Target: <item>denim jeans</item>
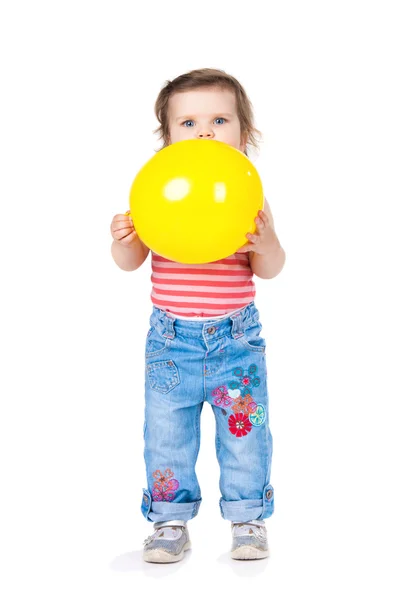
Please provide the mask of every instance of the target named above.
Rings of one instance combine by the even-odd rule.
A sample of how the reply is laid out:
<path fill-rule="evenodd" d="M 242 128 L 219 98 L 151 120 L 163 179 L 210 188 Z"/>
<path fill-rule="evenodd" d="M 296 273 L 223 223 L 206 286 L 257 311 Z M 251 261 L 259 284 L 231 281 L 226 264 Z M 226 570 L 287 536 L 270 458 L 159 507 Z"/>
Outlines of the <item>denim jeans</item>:
<path fill-rule="evenodd" d="M 232 315 L 219 320 L 199 321 L 175 318 L 154 306 L 146 342 L 145 363 L 145 403 L 144 452 L 148 488 L 143 490 L 141 509 L 147 521 L 155 522 L 178 519 L 187 521 L 197 515 L 201 501 L 201 493 L 195 470 L 200 442 L 200 416 L 204 401 L 211 405 L 216 421 L 216 453 L 220 468 L 220 510 L 223 518 L 233 521 L 246 521 L 270 517 L 274 510 L 274 492 L 270 482 L 272 439 L 269 427 L 265 340 L 260 336 L 261 328 L 258 311 L 253 302 Z"/>

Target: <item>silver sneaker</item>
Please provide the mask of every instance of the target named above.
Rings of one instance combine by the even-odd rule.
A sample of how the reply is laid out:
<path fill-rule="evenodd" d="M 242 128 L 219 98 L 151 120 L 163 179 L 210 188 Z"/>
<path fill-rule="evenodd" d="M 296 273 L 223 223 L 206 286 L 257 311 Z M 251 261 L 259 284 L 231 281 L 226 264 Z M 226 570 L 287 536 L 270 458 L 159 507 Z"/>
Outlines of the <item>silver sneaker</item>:
<path fill-rule="evenodd" d="M 233 522 L 231 526 L 232 532 L 232 539 L 231 558 L 241 560 L 268 558 L 269 554 L 266 531 L 264 521 L 260 520 L 255 520 L 247 522 L 239 523 Z"/>
<path fill-rule="evenodd" d="M 154 523 L 155 532 L 144 541 L 143 557 L 146 562 L 163 563 L 168 563 L 180 561 L 183 557 L 186 550 L 190 549 L 191 545 L 187 528 L 186 521 L 178 520 Z"/>

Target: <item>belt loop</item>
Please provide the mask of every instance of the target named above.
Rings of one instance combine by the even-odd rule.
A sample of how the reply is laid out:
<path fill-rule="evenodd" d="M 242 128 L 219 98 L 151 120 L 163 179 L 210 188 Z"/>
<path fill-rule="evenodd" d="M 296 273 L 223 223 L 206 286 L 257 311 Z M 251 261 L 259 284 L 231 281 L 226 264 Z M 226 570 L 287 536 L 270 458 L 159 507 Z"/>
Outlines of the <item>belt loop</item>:
<path fill-rule="evenodd" d="M 240 313 L 230 316 L 230 317 L 233 323 L 232 327 L 231 332 L 233 338 L 236 339 L 243 336 L 244 335 L 242 314 L 239 312 Z"/>
<path fill-rule="evenodd" d="M 175 333 L 174 324 L 175 318 L 171 317 L 166 313 L 165 312 L 164 319 L 165 332 L 162 334 L 164 338 L 172 339 L 175 337 Z"/>

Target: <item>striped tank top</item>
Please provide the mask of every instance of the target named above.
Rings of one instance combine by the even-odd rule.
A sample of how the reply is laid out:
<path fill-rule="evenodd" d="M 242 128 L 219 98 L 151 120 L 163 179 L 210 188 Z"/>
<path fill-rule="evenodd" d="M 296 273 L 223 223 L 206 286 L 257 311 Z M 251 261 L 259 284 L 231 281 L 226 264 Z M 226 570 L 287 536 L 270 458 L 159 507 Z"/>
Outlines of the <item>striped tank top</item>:
<path fill-rule="evenodd" d="M 223 259 L 214 262 L 202 264 L 186 264 L 175 262 L 160 256 L 152 251 L 152 286 L 151 299 L 154 306 L 179 317 L 188 318 L 198 317 L 204 318 L 230 314 L 252 302 L 255 296 L 255 286 L 248 253 L 237 253 Z"/>

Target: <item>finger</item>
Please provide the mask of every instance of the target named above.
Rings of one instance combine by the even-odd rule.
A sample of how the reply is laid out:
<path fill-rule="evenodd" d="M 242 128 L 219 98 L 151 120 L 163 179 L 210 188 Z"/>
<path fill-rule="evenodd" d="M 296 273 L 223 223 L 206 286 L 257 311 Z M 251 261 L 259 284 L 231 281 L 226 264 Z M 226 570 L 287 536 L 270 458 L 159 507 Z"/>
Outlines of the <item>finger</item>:
<path fill-rule="evenodd" d="M 123 228 L 129 227 L 133 228 L 133 222 L 131 218 L 130 217 L 127 217 L 123 218 L 114 218 L 111 224 L 112 231 L 113 230 L 117 230 Z"/>
<path fill-rule="evenodd" d="M 248 240 L 254 244 L 258 243 L 260 240 L 260 236 L 256 234 L 247 233 L 246 236 Z"/>
<path fill-rule="evenodd" d="M 267 214 L 264 211 L 260 210 L 258 215 L 259 217 L 262 221 L 265 227 L 267 227 L 269 223 L 269 219 Z"/>
<path fill-rule="evenodd" d="M 133 222 L 130 216 L 117 216 L 113 218 L 112 224 L 119 223 L 117 224 L 124 223 L 126 224 L 129 223 L 133 225 Z"/>
<path fill-rule="evenodd" d="M 237 250 L 236 249 L 236 253 L 246 253 L 254 250 L 255 247 L 254 244 L 246 244 Z"/>
<path fill-rule="evenodd" d="M 119 240 L 119 241 L 134 233 L 137 233 L 131 228 L 122 228 L 124 229 L 120 229 L 113 232 L 115 239 Z"/>
<path fill-rule="evenodd" d="M 137 233 L 134 231 L 127 236 L 123 238 L 120 240 L 119 241 L 123 246 L 128 245 L 137 237 Z"/>
<path fill-rule="evenodd" d="M 126 212 L 127 213 L 119 213 L 114 215 L 113 220 L 118 219 L 130 219 L 132 218 L 130 213 Z"/>
<path fill-rule="evenodd" d="M 257 217 L 256 216 L 255 221 L 257 228 L 258 231 L 261 231 L 265 229 L 265 224 L 263 220 L 259 217 Z"/>
<path fill-rule="evenodd" d="M 112 232 L 118 232 L 127 229 L 130 231 L 133 231 L 134 229 L 133 225 L 131 223 L 127 223 L 125 222 L 123 223 L 119 223 L 115 224 L 112 228 Z"/>

